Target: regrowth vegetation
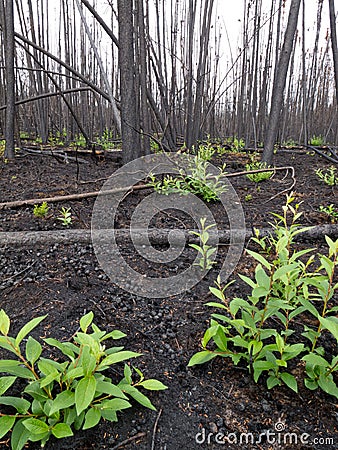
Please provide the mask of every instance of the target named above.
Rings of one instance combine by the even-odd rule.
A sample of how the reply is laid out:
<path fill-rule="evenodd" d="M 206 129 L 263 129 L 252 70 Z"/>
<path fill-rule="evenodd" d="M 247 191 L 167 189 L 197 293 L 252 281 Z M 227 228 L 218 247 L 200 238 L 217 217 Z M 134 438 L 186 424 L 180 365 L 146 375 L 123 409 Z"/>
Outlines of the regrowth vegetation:
<path fill-rule="evenodd" d="M 296 367 L 305 372 L 304 377 L 305 386 L 312 390 L 319 388 L 338 399 L 338 389 L 334 375 L 338 368 L 337 344 L 338 338 L 338 321 L 337 316 L 338 306 L 334 306 L 334 296 L 338 288 L 338 284 L 335 280 L 338 262 L 338 242 L 326 237 L 328 248 L 327 254 L 315 254 L 314 249 L 295 250 L 294 238 L 307 229 L 297 224 L 301 214 L 298 210 L 298 205 L 292 206 L 293 197 L 289 196 L 282 215 L 275 214 L 274 234 L 267 238 L 260 238 L 259 232 L 253 240 L 260 248 L 260 253 L 247 249 L 248 254 L 256 261 L 255 275 L 254 280 L 242 274 L 240 278 L 252 289 L 250 295 L 228 299 L 226 295 L 227 286 L 222 287 L 219 280 L 210 290 L 217 300 L 206 304 L 217 310 L 212 316 L 210 324 L 202 339 L 202 350 L 194 355 L 189 362 L 189 366 L 205 363 L 218 356 L 231 359 L 234 364 L 244 363 L 256 383 L 264 372 L 268 389 L 278 385 L 285 384 L 294 391 L 298 391 L 298 380 L 292 369 Z M 331 339 L 333 356 L 327 353 L 327 348 L 323 346 L 323 339 Z M 302 332 L 295 340 L 296 330 L 300 324 L 303 328 Z"/>
<path fill-rule="evenodd" d="M 6 373 L 0 379 L 0 439 L 11 430 L 11 450 L 21 450 L 28 441 L 40 441 L 42 447 L 52 435 L 58 439 L 73 436 L 73 430 L 88 429 L 97 425 L 102 419 L 114 422 L 118 420 L 117 413 L 132 406 L 129 396 L 145 407 L 155 409 L 149 398 L 138 389 L 162 390 L 167 388 L 161 382 L 154 379 L 145 380 L 141 371 L 125 363 L 122 379 L 115 383 L 106 373 L 118 363 L 142 356 L 138 353 L 124 350 L 122 346 L 105 347 L 108 340 L 119 340 L 127 335 L 116 329 L 108 333 L 98 328 L 93 322 L 94 315 L 91 311 L 80 319 L 80 329 L 70 341 L 61 342 L 53 338 L 43 339 L 44 343 L 60 352 L 62 358 L 57 359 L 42 357 L 43 347 L 36 339 L 29 335 L 46 316 L 38 317 L 27 323 L 14 338 L 9 335 L 11 322 L 5 311 L 0 310 L 0 347 L 11 353 L 14 359 L 0 359 L 0 373 Z M 25 386 L 20 396 L 8 395 L 10 389 L 19 379 Z M 137 381 L 133 380 L 136 372 Z"/>
<path fill-rule="evenodd" d="M 150 174 L 150 179 L 149 186 L 153 187 L 155 191 L 161 194 L 168 195 L 173 193 L 177 193 L 182 195 L 186 195 L 190 193 L 200 196 L 204 200 L 208 202 L 219 200 L 220 195 L 227 191 L 226 174 L 223 167 L 217 169 L 217 173 L 211 170 L 211 166 L 209 162 L 202 157 L 199 153 L 193 157 L 188 157 L 186 168 L 180 168 L 175 176 L 169 174 L 158 180 L 155 175 Z"/>

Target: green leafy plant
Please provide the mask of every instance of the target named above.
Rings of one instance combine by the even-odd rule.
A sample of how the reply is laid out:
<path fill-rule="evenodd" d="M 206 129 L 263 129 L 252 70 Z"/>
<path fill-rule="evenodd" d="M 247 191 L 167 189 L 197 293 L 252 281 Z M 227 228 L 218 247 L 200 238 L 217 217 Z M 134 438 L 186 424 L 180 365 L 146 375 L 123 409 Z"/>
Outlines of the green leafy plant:
<path fill-rule="evenodd" d="M 103 132 L 102 136 L 97 139 L 98 144 L 101 145 L 104 150 L 107 150 L 115 147 L 114 139 L 114 135 L 113 131 L 112 131 L 107 128 L 105 128 Z"/>
<path fill-rule="evenodd" d="M 150 139 L 150 147 L 152 152 L 156 154 L 161 152 L 163 150 L 160 147 L 160 146 L 157 140 L 153 139 Z"/>
<path fill-rule="evenodd" d="M 191 193 L 199 196 L 208 202 L 219 200 L 219 196 L 227 190 L 227 186 L 224 182 L 226 176 L 225 167 L 219 168 L 219 172 L 216 174 L 212 173 L 209 169 L 210 166 L 208 162 L 196 155 L 196 156 L 187 160 L 187 167 L 179 169 L 177 176 L 167 175 L 158 180 L 153 174 L 149 175 L 150 182 L 147 184 L 152 187 L 153 187 L 155 191 L 161 194 L 168 195 L 172 193 L 177 193 L 184 195 Z"/>
<path fill-rule="evenodd" d="M 319 210 L 321 212 L 326 214 L 329 218 L 332 223 L 335 223 L 338 219 L 338 210 L 333 206 L 335 205 L 331 204 L 326 206 L 320 205 Z"/>
<path fill-rule="evenodd" d="M 252 195 L 251 194 L 247 194 L 246 196 L 245 194 L 245 201 L 247 202 L 252 200 Z"/>
<path fill-rule="evenodd" d="M 76 147 L 85 148 L 87 145 L 86 139 L 85 138 L 81 132 L 80 134 L 76 135 L 74 140 L 71 144 L 71 145 Z"/>
<path fill-rule="evenodd" d="M 282 142 L 281 147 L 284 148 L 292 148 L 297 146 L 297 145 L 296 141 L 290 138 L 291 139 L 287 139 L 287 140 Z"/>
<path fill-rule="evenodd" d="M 49 207 L 46 201 L 41 204 L 35 204 L 33 210 L 33 215 L 36 217 L 41 218 L 45 218 L 49 210 Z"/>
<path fill-rule="evenodd" d="M 213 256 L 217 250 L 217 248 L 212 246 L 208 245 L 208 243 L 210 236 L 208 232 L 211 228 L 215 226 L 215 224 L 211 224 L 206 226 L 206 217 L 200 219 L 201 229 L 199 232 L 195 231 L 191 231 L 190 233 L 196 235 L 200 240 L 200 244 L 189 244 L 189 246 L 197 250 L 200 255 L 198 262 L 194 264 L 200 267 L 203 272 L 210 270 L 215 263 Z"/>
<path fill-rule="evenodd" d="M 50 135 L 48 139 L 48 140 L 51 144 L 56 146 L 61 147 L 65 146 L 65 145 L 67 141 L 67 131 L 65 128 L 61 131 L 56 131 L 54 135 Z"/>
<path fill-rule="evenodd" d="M 106 375 L 107 371 L 118 363 L 140 356 L 140 354 L 117 347 L 106 348 L 105 344 L 108 339 L 119 340 L 127 335 L 117 330 L 108 333 L 98 328 L 93 322 L 94 315 L 91 311 L 80 319 L 80 331 L 77 331 L 71 341 L 62 342 L 52 338 L 43 339 L 44 343 L 60 352 L 62 358 L 43 358 L 42 353 L 42 345 L 36 339 L 29 335 L 46 316 L 36 317 L 21 328 L 16 337 L 9 336 L 11 322 L 5 311 L 0 310 L 0 346 L 14 355 L 14 359 L 0 359 L 0 372 L 8 374 L 0 378 L 0 405 L 7 407 L 7 412 L 2 406 L 0 416 L 0 439 L 11 430 L 11 450 L 21 450 L 28 441 L 40 441 L 43 447 L 52 435 L 59 439 L 74 435 L 72 430 L 87 429 L 95 426 L 103 419 L 110 421 L 118 421 L 117 413 L 131 406 L 128 397 L 132 398 L 147 408 L 155 409 L 148 397 L 139 390 L 140 387 L 150 390 L 161 390 L 167 388 L 160 381 L 153 379 L 145 380 L 141 371 L 124 364 L 124 376 L 117 384 Z M 26 386 L 20 396 L 4 395 L 18 379 Z M 138 381 L 133 381 L 133 371 L 137 373 Z"/>
<path fill-rule="evenodd" d="M 29 137 L 30 137 L 28 132 L 22 131 L 20 131 L 19 137 L 20 135 L 20 139 L 25 140 L 25 139 L 29 139 Z"/>
<path fill-rule="evenodd" d="M 325 140 L 323 136 L 321 135 L 318 136 L 314 135 L 313 135 L 310 140 L 310 145 L 315 146 L 323 146 L 325 144 Z"/>
<path fill-rule="evenodd" d="M 69 208 L 62 207 L 60 211 L 61 216 L 56 218 L 61 221 L 63 226 L 68 226 L 72 224 L 72 217 L 71 210 L 70 206 Z"/>
<path fill-rule="evenodd" d="M 267 180 L 271 178 L 273 174 L 273 170 L 268 172 L 260 172 L 248 174 L 246 174 L 247 178 L 256 183 L 258 183 Z M 252 161 L 245 166 L 247 171 L 263 169 L 269 168 L 271 166 L 268 166 L 265 162 L 257 161 L 252 160 Z"/>
<path fill-rule="evenodd" d="M 323 331 L 328 330 L 338 342 L 338 321 L 336 317 L 338 307 L 333 305 L 332 301 L 338 288 L 338 284 L 334 280 L 336 268 L 338 264 L 338 242 L 326 237 L 328 248 L 328 254 L 315 256 L 314 249 L 294 250 L 294 238 L 309 228 L 300 226 L 297 221 L 301 215 L 298 211 L 298 205 L 292 207 L 293 197 L 289 195 L 283 209 L 283 215 L 275 214 L 274 234 L 268 237 L 260 238 L 258 231 L 253 241 L 261 247 L 261 252 L 246 250 L 256 263 L 254 280 L 242 274 L 240 278 L 251 288 L 251 294 L 244 298 L 227 299 L 226 294 L 228 285 L 222 288 L 219 277 L 215 286 L 209 289 L 219 302 L 208 302 L 208 306 L 215 308 L 220 311 L 213 314 L 209 326 L 202 339 L 202 351 L 198 352 L 190 359 L 189 366 L 205 363 L 218 356 L 231 359 L 236 366 L 241 360 L 245 363 L 255 382 L 265 373 L 268 388 L 283 384 L 297 392 L 298 384 L 296 377 L 290 370 L 290 361 L 302 368 L 305 361 L 305 385 L 311 389 L 321 388 L 326 392 L 338 398 L 338 389 L 332 374 L 338 370 L 338 355 L 329 360 L 325 356 L 325 350 L 320 344 Z M 304 324 L 304 330 L 300 337 L 295 338 L 295 322 Z M 314 265 L 315 271 L 309 270 Z M 314 322 L 314 326 L 309 325 Z"/>
<path fill-rule="evenodd" d="M 212 144 L 212 143 L 208 141 L 206 144 L 201 144 L 199 145 L 196 153 L 198 157 L 199 158 L 205 161 L 210 161 L 215 153 L 217 151 L 216 150 Z M 193 152 L 195 151 L 194 149 Z"/>
<path fill-rule="evenodd" d="M 241 152 L 245 147 L 245 142 L 242 138 L 238 139 L 235 135 L 234 137 L 230 137 L 225 140 L 225 143 L 230 146 L 231 151 L 234 152 Z"/>
<path fill-rule="evenodd" d="M 338 178 L 336 174 L 336 167 L 334 166 L 330 166 L 325 172 L 321 169 L 317 169 L 315 173 L 322 180 L 329 186 L 333 186 L 338 184 Z"/>

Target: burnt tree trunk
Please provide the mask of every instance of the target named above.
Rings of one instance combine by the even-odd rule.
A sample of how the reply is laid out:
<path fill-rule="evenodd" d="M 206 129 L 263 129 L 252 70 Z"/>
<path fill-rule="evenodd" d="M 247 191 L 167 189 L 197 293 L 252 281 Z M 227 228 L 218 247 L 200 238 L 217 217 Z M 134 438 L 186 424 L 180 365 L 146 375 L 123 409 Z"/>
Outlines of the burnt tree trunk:
<path fill-rule="evenodd" d="M 276 67 L 272 92 L 271 106 L 267 130 L 264 142 L 264 149 L 262 157 L 262 160 L 269 164 L 272 163 L 274 147 L 278 130 L 280 115 L 283 103 L 284 92 L 288 70 L 291 55 L 297 26 L 301 0 L 292 0 L 289 13 L 287 27 L 285 33 L 283 46 Z"/>
<path fill-rule="evenodd" d="M 5 0 L 4 4 L 5 26 L 6 49 L 5 51 L 6 73 L 6 116 L 5 135 L 6 143 L 4 157 L 8 159 L 14 159 L 15 155 L 15 141 L 14 136 L 15 114 L 15 72 L 14 68 L 15 58 L 14 29 L 14 9 L 13 0 Z"/>
<path fill-rule="evenodd" d="M 135 86 L 135 65 L 134 42 L 133 0 L 118 0 L 117 4 L 118 8 L 119 38 L 119 59 L 120 81 L 121 115 L 122 144 L 123 152 L 123 163 L 127 163 L 137 158 L 140 153 L 140 139 L 139 120 L 137 120 L 137 96 Z"/>
<path fill-rule="evenodd" d="M 338 57 L 337 36 L 336 25 L 335 8 L 335 4 L 334 0 L 329 0 L 330 21 L 331 39 L 332 50 L 334 66 L 335 81 L 336 93 L 336 114 L 338 114 Z M 336 123 L 338 123 L 337 117 L 336 119 Z M 336 140 L 337 138 L 337 130 L 336 132 Z"/>

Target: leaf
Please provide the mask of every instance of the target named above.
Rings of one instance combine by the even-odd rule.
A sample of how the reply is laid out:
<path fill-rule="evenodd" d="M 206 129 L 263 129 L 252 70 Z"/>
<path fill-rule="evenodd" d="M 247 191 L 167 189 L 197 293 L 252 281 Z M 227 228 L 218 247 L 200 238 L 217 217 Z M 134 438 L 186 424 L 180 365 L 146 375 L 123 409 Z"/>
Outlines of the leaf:
<path fill-rule="evenodd" d="M 118 421 L 117 415 L 115 410 L 105 409 L 101 411 L 101 416 L 106 420 L 116 422 Z"/>
<path fill-rule="evenodd" d="M 333 382 L 332 376 L 321 375 L 318 380 L 318 384 L 323 391 L 338 398 L 338 390 L 337 386 L 334 381 Z"/>
<path fill-rule="evenodd" d="M 89 406 L 92 401 L 94 397 L 97 383 L 95 377 L 91 375 L 80 380 L 75 389 L 75 402 L 77 414 L 79 415 Z"/>
<path fill-rule="evenodd" d="M 3 396 L 5 397 L 0 397 L 0 404 L 7 405 L 14 407 L 18 412 L 22 414 L 26 414 L 28 411 L 30 407 L 30 402 L 22 398 L 10 396 Z"/>
<path fill-rule="evenodd" d="M 81 359 L 81 363 L 85 377 L 90 375 L 94 372 L 96 365 L 96 358 L 91 353 L 90 348 L 87 344 L 83 347 L 83 351 Z"/>
<path fill-rule="evenodd" d="M 0 347 L 5 349 L 17 355 L 17 351 L 15 349 L 15 342 L 14 338 L 7 336 L 0 336 Z"/>
<path fill-rule="evenodd" d="M 23 424 L 28 431 L 32 434 L 37 435 L 42 435 L 48 432 L 49 430 L 49 426 L 44 422 L 38 419 L 32 418 L 28 418 L 30 419 L 24 419 Z"/>
<path fill-rule="evenodd" d="M 298 267 L 298 264 L 296 263 L 292 263 L 294 264 L 288 264 L 278 268 L 274 273 L 273 276 L 273 280 L 275 281 L 279 279 L 284 281 L 284 277 L 286 274 L 290 274 L 290 272 Z"/>
<path fill-rule="evenodd" d="M 45 402 L 48 398 L 48 396 L 45 390 L 41 389 L 40 383 L 39 381 L 36 381 L 29 383 L 24 390 L 24 392 L 28 394 L 34 399 L 41 402 Z"/>
<path fill-rule="evenodd" d="M 19 332 L 15 340 L 15 345 L 18 347 L 21 342 L 33 329 L 39 325 L 39 323 L 47 317 L 47 315 L 45 315 L 33 319 L 23 326 Z"/>
<path fill-rule="evenodd" d="M 142 355 L 142 354 L 130 351 L 120 351 L 122 352 L 115 353 L 108 356 L 102 360 L 97 369 L 98 370 L 102 370 L 116 363 L 127 360 L 131 358 L 138 357 Z"/>
<path fill-rule="evenodd" d="M 318 355 L 313 353 L 309 353 L 302 358 L 302 360 L 307 362 L 307 363 L 312 365 L 314 366 L 329 367 L 329 362 L 327 361 L 322 357 Z"/>
<path fill-rule="evenodd" d="M 253 363 L 254 375 L 254 380 L 257 384 L 257 382 L 262 372 L 268 370 L 275 368 L 277 366 L 273 362 L 267 361 L 258 360 Z"/>
<path fill-rule="evenodd" d="M 102 402 L 101 403 L 100 408 L 102 409 L 106 409 L 118 411 L 125 409 L 131 408 L 131 404 L 127 401 L 123 399 L 115 398 L 117 399 L 106 400 Z M 137 389 L 132 386 L 128 385 L 125 385 L 131 388 L 132 388 L 129 393 L 133 396 L 130 392 L 138 392 Z M 123 387 L 125 387 L 124 384 Z"/>
<path fill-rule="evenodd" d="M 6 336 L 8 334 L 10 327 L 10 320 L 8 316 L 2 308 L 0 311 L 0 332 L 4 335 Z"/>
<path fill-rule="evenodd" d="M 11 429 L 15 422 L 16 418 L 15 416 L 3 416 L 1 417 L 0 418 L 0 439 L 7 434 L 7 432 Z"/>
<path fill-rule="evenodd" d="M 126 380 L 129 384 L 132 384 L 132 371 L 129 365 L 127 364 L 125 364 L 124 367 L 124 376 Z"/>
<path fill-rule="evenodd" d="M 12 432 L 11 437 L 11 446 L 12 450 L 22 450 L 22 449 L 28 441 L 29 435 L 30 437 L 30 432 L 24 427 L 23 423 L 24 419 L 20 419 L 15 425 Z"/>
<path fill-rule="evenodd" d="M 156 410 L 155 406 L 153 405 L 152 404 L 148 397 L 139 391 L 133 386 L 126 384 L 124 384 L 120 383 L 119 386 L 121 389 L 132 397 L 139 403 L 143 406 L 148 408 L 152 410 Z M 116 400 L 118 399 L 113 399 Z"/>
<path fill-rule="evenodd" d="M 70 343 L 62 343 L 52 338 L 47 338 L 43 340 L 49 345 L 54 347 L 60 350 L 64 355 L 69 357 L 72 359 L 76 358 L 75 357 L 75 353 L 68 347 L 70 346 L 66 345 Z"/>
<path fill-rule="evenodd" d="M 272 375 L 274 376 L 269 376 L 267 379 L 267 385 L 268 389 L 271 389 L 276 386 L 281 384 L 279 379 L 276 376 Z"/>
<path fill-rule="evenodd" d="M 67 390 L 58 394 L 53 402 L 50 410 L 49 415 L 53 415 L 56 412 L 60 410 L 68 408 L 73 405 L 75 404 L 75 396 L 74 392 Z"/>
<path fill-rule="evenodd" d="M 239 274 L 239 277 L 248 285 L 252 288 L 255 288 L 257 286 L 255 282 L 253 280 L 246 276 L 241 274 Z"/>
<path fill-rule="evenodd" d="M 10 377 L 1 377 L 0 380 L 0 396 L 1 396 L 12 386 L 16 379 L 16 377 L 12 377 L 14 376 Z"/>
<path fill-rule="evenodd" d="M 81 377 L 83 377 L 84 374 L 83 369 L 82 367 L 76 367 L 72 369 L 71 369 L 64 374 L 63 379 L 65 381 L 67 381 L 75 379 Z"/>
<path fill-rule="evenodd" d="M 203 364 L 211 360 L 217 356 L 218 355 L 210 351 L 200 351 L 202 352 L 197 352 L 197 353 L 193 355 L 189 361 L 188 366 L 189 367 L 199 364 Z"/>
<path fill-rule="evenodd" d="M 65 423 L 58 423 L 51 429 L 52 433 L 55 437 L 59 439 L 67 437 L 73 436 L 73 433 L 69 425 Z"/>
<path fill-rule="evenodd" d="M 85 422 L 83 428 L 83 430 L 91 428 L 96 426 L 99 422 L 101 418 L 101 411 L 97 408 L 93 408 L 89 409 L 85 416 Z"/>
<path fill-rule="evenodd" d="M 80 318 L 80 327 L 83 332 L 86 333 L 88 328 L 91 324 L 93 320 L 94 316 L 94 315 L 92 311 L 91 311 L 87 313 L 87 314 Z"/>
<path fill-rule="evenodd" d="M 162 383 L 159 381 L 155 379 L 148 379 L 138 384 L 148 390 L 155 390 L 155 391 L 159 390 L 163 390 L 167 389 L 167 386 L 166 386 Z"/>
<path fill-rule="evenodd" d="M 338 341 L 338 324 L 337 320 L 333 317 L 323 318 L 324 317 L 319 317 L 319 319 L 324 328 L 325 328 L 330 331 L 337 341 Z"/>
<path fill-rule="evenodd" d="M 296 392 L 298 392 L 298 388 L 297 381 L 295 377 L 289 373 L 285 372 L 282 372 L 280 376 L 284 383 L 291 389 Z"/>
<path fill-rule="evenodd" d="M 269 291 L 270 287 L 270 278 L 266 273 L 263 268 L 259 265 L 256 267 L 255 274 L 256 279 L 258 286 L 256 287 L 262 287 L 267 291 Z"/>
<path fill-rule="evenodd" d="M 84 411 L 79 415 L 77 415 L 74 421 L 74 426 L 75 430 L 79 430 L 83 424 L 83 423 L 85 416 L 85 411 Z"/>
<path fill-rule="evenodd" d="M 269 270 L 271 270 L 271 265 L 263 256 L 256 252 L 246 249 L 247 253 L 250 255 L 265 267 Z"/>
<path fill-rule="evenodd" d="M 29 362 L 33 365 L 38 359 L 40 356 L 42 352 L 42 348 L 40 343 L 33 338 L 34 337 L 29 336 L 26 345 L 26 357 Z"/>
<path fill-rule="evenodd" d="M 110 338 L 115 340 L 123 338 L 127 336 L 126 334 L 118 330 L 113 330 L 113 331 L 105 335 L 102 339 L 102 341 Z"/>

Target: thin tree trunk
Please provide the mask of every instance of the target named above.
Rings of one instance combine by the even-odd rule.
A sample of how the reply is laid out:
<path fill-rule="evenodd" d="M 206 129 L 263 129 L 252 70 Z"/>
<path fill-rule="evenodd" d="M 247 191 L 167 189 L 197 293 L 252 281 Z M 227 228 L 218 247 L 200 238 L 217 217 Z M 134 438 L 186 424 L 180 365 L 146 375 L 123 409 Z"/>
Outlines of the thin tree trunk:
<path fill-rule="evenodd" d="M 330 22 L 331 38 L 332 50 L 334 66 L 335 81 L 336 93 L 336 125 L 338 122 L 338 116 L 337 118 L 338 112 L 338 58 L 337 35 L 336 25 L 335 8 L 335 4 L 334 0 L 329 0 Z M 337 139 L 338 130 L 335 134 L 335 139 Z"/>
<path fill-rule="evenodd" d="M 123 151 L 123 162 L 127 163 L 133 160 L 139 156 L 140 144 L 140 132 L 137 117 L 135 83 L 134 29 L 133 18 L 133 0 L 118 0 L 117 4 L 118 8 L 119 36 L 119 58 L 120 80 L 121 114 L 122 143 Z"/>
<path fill-rule="evenodd" d="M 275 72 L 269 121 L 264 143 L 264 150 L 262 156 L 262 160 L 268 164 L 272 164 L 273 152 L 277 134 L 285 87 L 289 64 L 293 46 L 297 25 L 301 0 L 292 0 L 290 7 L 289 16 L 282 49 L 278 61 L 277 68 Z"/>
<path fill-rule="evenodd" d="M 15 155 L 15 141 L 14 136 L 15 114 L 15 73 L 14 69 L 15 59 L 14 26 L 14 9 L 13 0 L 5 0 L 5 19 L 6 49 L 5 53 L 6 71 L 6 95 L 7 101 L 5 137 L 6 141 L 4 157 L 8 159 L 14 159 Z"/>

